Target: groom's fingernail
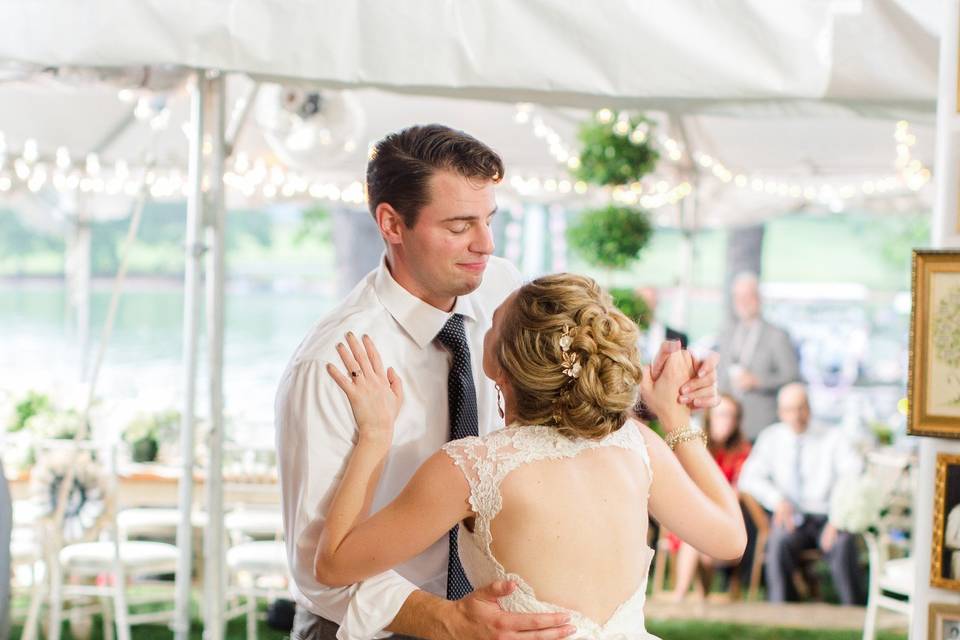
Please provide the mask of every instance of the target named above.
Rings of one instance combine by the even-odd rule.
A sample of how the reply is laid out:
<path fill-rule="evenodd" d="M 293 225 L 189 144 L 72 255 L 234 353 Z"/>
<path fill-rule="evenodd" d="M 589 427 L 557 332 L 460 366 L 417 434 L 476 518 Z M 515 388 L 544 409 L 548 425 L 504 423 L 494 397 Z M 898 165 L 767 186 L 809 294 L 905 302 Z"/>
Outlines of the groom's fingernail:
<path fill-rule="evenodd" d="M 685 403 L 688 401 L 688 397 L 684 395 L 681 395 L 679 399 L 679 400 L 681 403 Z"/>

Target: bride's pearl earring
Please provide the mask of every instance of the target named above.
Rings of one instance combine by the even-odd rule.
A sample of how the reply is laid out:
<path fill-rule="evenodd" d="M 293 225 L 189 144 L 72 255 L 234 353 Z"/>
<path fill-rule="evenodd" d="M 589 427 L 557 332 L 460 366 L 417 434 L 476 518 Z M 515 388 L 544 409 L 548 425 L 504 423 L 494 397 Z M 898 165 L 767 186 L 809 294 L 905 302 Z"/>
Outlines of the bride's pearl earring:
<path fill-rule="evenodd" d="M 498 412 L 501 419 L 503 419 L 505 415 L 503 404 L 502 390 L 499 384 L 494 384 L 497 392 L 497 396 Z"/>

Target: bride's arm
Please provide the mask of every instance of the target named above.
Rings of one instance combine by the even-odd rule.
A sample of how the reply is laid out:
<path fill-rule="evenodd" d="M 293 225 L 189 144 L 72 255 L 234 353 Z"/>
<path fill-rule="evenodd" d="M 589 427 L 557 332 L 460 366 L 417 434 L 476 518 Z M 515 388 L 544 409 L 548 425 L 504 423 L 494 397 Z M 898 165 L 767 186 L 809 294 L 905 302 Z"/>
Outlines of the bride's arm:
<path fill-rule="evenodd" d="M 419 554 L 443 536 L 458 522 L 470 514 L 468 501 L 469 489 L 466 479 L 447 454 L 440 450 L 423 464 L 395 500 L 369 518 L 363 520 L 363 514 L 368 511 L 375 485 L 375 477 L 382 468 L 385 454 L 375 447 L 358 443 L 328 513 L 328 519 L 317 550 L 315 569 L 317 580 L 323 584 L 334 587 L 349 585 L 398 565 Z"/>
<path fill-rule="evenodd" d="M 391 568 L 420 553 L 469 513 L 467 499 L 469 488 L 463 475 L 447 454 L 439 452 L 425 462 L 394 501 L 372 517 L 367 518 L 385 461 L 392 443 L 393 425 L 402 403 L 402 384 L 392 369 L 384 371 L 379 355 L 371 340 L 365 336 L 362 344 L 351 334 L 347 334 L 346 343 L 336 346 L 348 374 L 331 365 L 327 367 L 330 374 L 348 397 L 357 423 L 358 441 L 351 454 L 327 512 L 325 525 L 319 540 L 315 558 L 315 573 L 318 581 L 328 586 L 345 586 Z"/>
<path fill-rule="evenodd" d="M 680 443 L 673 452 L 658 435 L 647 427 L 642 428 L 647 445 L 653 471 L 649 508 L 651 514 L 662 524 L 684 541 L 705 554 L 721 560 L 733 560 L 742 557 L 746 543 L 746 532 L 737 496 L 705 446 L 698 439 Z"/>
<path fill-rule="evenodd" d="M 672 451 L 658 435 L 644 426 L 642 430 L 646 442 L 653 470 L 649 509 L 654 517 L 683 540 L 707 555 L 724 560 L 736 559 L 742 556 L 746 543 L 746 532 L 737 496 L 707 449 L 699 439 L 682 442 Z M 689 410 L 678 403 L 670 389 L 671 380 L 658 381 L 656 390 L 647 379 L 643 384 L 642 394 L 656 405 L 661 424 L 668 433 L 689 427 Z M 672 371 L 667 374 L 680 384 L 687 378 L 683 365 L 676 361 Z"/>

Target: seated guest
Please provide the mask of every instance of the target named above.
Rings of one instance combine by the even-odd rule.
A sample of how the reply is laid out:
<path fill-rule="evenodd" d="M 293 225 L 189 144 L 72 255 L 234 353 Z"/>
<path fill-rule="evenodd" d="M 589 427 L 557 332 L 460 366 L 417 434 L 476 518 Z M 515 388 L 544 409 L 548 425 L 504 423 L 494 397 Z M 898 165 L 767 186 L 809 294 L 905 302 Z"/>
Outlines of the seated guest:
<path fill-rule="evenodd" d="M 730 395 L 721 395 L 720 404 L 707 412 L 705 420 L 705 430 L 708 435 L 708 448 L 727 480 L 732 486 L 736 487 L 741 469 L 751 450 L 750 444 L 745 438 L 741 428 L 741 407 L 738 401 Z M 710 569 L 720 566 L 728 566 L 730 563 L 720 563 L 700 552 L 670 533 L 671 550 L 677 553 L 677 570 L 673 599 L 680 602 L 688 592 L 699 567 Z M 711 586 L 705 581 L 703 585 L 705 596 Z M 713 572 L 707 571 L 701 575 L 708 576 Z"/>
<path fill-rule="evenodd" d="M 837 530 L 827 519 L 832 491 L 841 477 L 861 473 L 863 460 L 840 430 L 812 424 L 806 387 L 798 382 L 783 387 L 778 395 L 778 413 L 781 421 L 768 427 L 761 432 L 741 472 L 739 489 L 757 499 L 763 507 L 774 515 L 767 543 L 765 566 L 768 599 L 773 603 L 797 599 L 791 576 L 799 566 L 799 558 L 802 551 L 819 547 L 826 554 L 834 582 L 843 604 L 863 604 L 865 597 L 853 534 Z"/>

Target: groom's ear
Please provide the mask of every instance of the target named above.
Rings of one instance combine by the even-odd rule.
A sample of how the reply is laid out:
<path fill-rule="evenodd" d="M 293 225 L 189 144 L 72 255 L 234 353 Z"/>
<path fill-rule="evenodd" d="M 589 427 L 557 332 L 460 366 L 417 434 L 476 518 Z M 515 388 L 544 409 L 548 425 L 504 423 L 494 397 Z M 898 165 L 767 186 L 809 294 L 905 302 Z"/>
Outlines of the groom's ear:
<path fill-rule="evenodd" d="M 397 211 L 389 204 L 385 202 L 381 202 L 375 209 L 375 218 L 382 236 L 388 244 L 398 244 L 402 243 L 401 228 L 404 224 L 403 219 Z"/>

